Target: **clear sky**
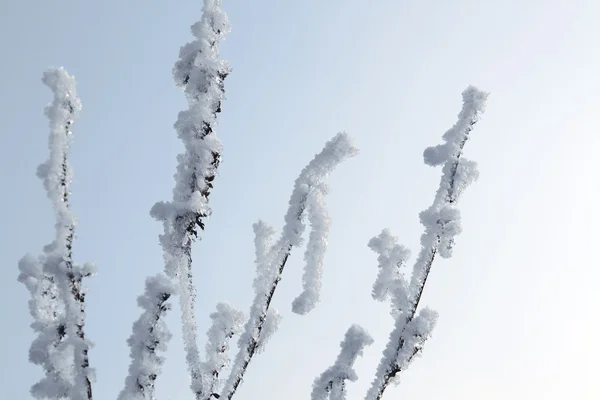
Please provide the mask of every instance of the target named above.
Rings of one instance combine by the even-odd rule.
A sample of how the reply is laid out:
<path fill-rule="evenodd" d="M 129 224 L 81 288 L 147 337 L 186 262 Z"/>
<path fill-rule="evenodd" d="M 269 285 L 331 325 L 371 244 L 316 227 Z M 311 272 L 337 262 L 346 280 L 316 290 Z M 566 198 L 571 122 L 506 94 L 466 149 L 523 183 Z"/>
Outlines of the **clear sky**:
<path fill-rule="evenodd" d="M 435 262 L 423 302 L 440 312 L 438 325 L 423 354 L 385 398 L 444 400 L 600 399 L 597 377 L 600 354 L 598 235 L 600 67 L 600 4 L 597 0 L 321 1 L 223 1 L 233 29 L 221 51 L 233 67 L 217 133 L 225 144 L 224 160 L 211 200 L 214 213 L 203 240 L 194 249 L 200 331 L 205 332 L 216 302 L 224 300 L 247 311 L 252 294 L 253 263 L 252 223 L 260 217 L 280 228 L 294 180 L 301 169 L 336 131 L 345 130 L 355 137 L 362 154 L 335 171 L 328 203 L 333 222 L 324 274 L 322 302 L 309 316 L 292 315 L 290 302 L 301 290 L 302 252 L 294 253 L 274 302 L 284 315 L 279 332 L 251 365 L 238 399 L 308 399 L 314 377 L 333 362 L 345 330 L 355 321 L 369 330 L 376 340 L 356 366 L 360 381 L 350 386 L 350 399 L 361 399 L 369 385 L 392 323 L 387 304 L 373 302 L 369 293 L 377 271 L 376 256 L 365 244 L 387 226 L 416 254 L 421 229 L 417 213 L 431 204 L 441 171 L 423 165 L 422 149 L 438 142 L 461 108 L 461 92 L 469 83 L 491 92 L 487 111 L 466 148 L 466 155 L 480 163 L 480 179 L 462 199 L 463 228 L 452 259 Z M 5 1 L 0 2 L 0 118 L 0 164 L 2 224 L 0 232 L 0 342 L 4 344 L 0 369 L 3 399 L 25 399 L 40 370 L 26 361 L 31 338 L 26 289 L 16 281 L 18 259 L 27 252 L 37 253 L 53 236 L 53 215 L 34 169 L 47 157 L 47 122 L 41 111 L 52 95 L 39 79 L 48 66 L 64 66 L 76 77 L 84 111 L 74 127 L 72 203 L 79 222 L 74 254 L 79 261 L 95 261 L 99 274 L 89 282 L 87 334 L 95 344 L 90 363 L 97 368 L 96 399 L 115 398 L 122 387 L 128 364 L 127 337 L 139 312 L 134 300 L 142 291 L 144 278 L 163 269 L 157 236 L 162 228 L 147 215 L 153 202 L 171 198 L 176 153 L 181 149 L 171 125 L 186 102 L 172 82 L 171 69 L 181 45 L 191 39 L 188 26 L 200 17 L 201 1 Z M 157 391 L 162 400 L 189 399 L 177 311 L 170 316 L 175 335 Z"/>

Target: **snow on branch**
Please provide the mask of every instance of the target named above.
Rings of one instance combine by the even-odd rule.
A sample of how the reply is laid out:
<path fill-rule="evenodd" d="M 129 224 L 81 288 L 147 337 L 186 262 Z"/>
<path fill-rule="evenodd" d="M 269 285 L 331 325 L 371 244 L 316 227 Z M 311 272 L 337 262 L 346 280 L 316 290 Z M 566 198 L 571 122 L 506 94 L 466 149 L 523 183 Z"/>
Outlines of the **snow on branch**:
<path fill-rule="evenodd" d="M 139 307 L 143 309 L 143 313 L 133 324 L 132 333 L 127 342 L 130 348 L 130 354 L 131 362 L 129 368 L 129 373 L 125 381 L 125 386 L 119 395 L 118 400 L 154 400 L 154 389 L 155 381 L 160 373 L 164 362 L 164 357 L 157 355 L 157 351 L 166 351 L 166 345 L 172 336 L 164 319 L 166 313 L 170 308 L 170 304 L 166 302 L 175 293 L 175 289 L 169 279 L 162 275 L 146 278 L 145 290 L 144 294 L 138 297 L 137 302 Z"/>
<path fill-rule="evenodd" d="M 341 344 L 341 350 L 335 363 L 319 376 L 314 381 L 311 400 L 346 400 L 346 379 L 354 382 L 358 379 L 353 367 L 354 363 L 358 357 L 362 355 L 363 349 L 373 343 L 373 339 L 363 328 L 358 325 L 352 325 L 345 334 L 345 338 Z"/>
<path fill-rule="evenodd" d="M 49 121 L 50 134 L 48 142 L 49 152 L 49 159 L 38 167 L 37 176 L 42 179 L 49 198 L 52 202 L 57 218 L 56 224 L 59 235 L 57 235 L 58 247 L 65 246 L 71 232 L 72 227 L 75 223 L 74 218 L 69 209 L 68 199 L 69 195 L 69 187 L 72 177 L 72 171 L 68 161 L 68 154 L 71 146 L 72 138 L 71 127 L 77 114 L 81 111 L 81 104 L 76 92 L 75 79 L 63 68 L 51 68 L 44 73 L 42 80 L 53 92 L 53 102 L 45 107 L 44 112 Z"/>
<path fill-rule="evenodd" d="M 478 178 L 476 163 L 463 158 L 463 148 L 485 108 L 485 104 L 488 94 L 470 85 L 462 94 L 463 105 L 456 124 L 443 135 L 444 144 L 427 148 L 424 152 L 424 163 L 433 166 L 442 166 L 442 176 L 433 204 L 427 209 L 421 212 L 420 219 L 425 230 L 421 237 L 421 249 L 413 267 L 409 284 L 399 274 L 392 266 L 391 248 L 397 247 L 396 240 L 385 231 L 378 237 L 371 240 L 369 246 L 379 254 L 380 272 L 374 286 L 373 296 L 380 301 L 387 296 L 391 298 L 395 324 L 377 370 L 374 381 L 366 396 L 367 400 L 381 399 L 385 390 L 401 371 L 405 370 L 422 348 L 435 326 L 437 319 L 437 313 L 426 308 L 417 313 L 418 308 L 425 284 L 435 258 L 437 254 L 444 258 L 451 257 L 456 235 L 461 233 L 460 213 L 456 206 L 459 198 L 466 188 Z M 398 295 L 389 295 L 392 288 Z"/>
<path fill-rule="evenodd" d="M 93 372 L 89 366 L 88 352 L 91 344 L 85 337 L 84 329 L 85 317 L 85 290 L 81 279 L 94 273 L 94 267 L 88 263 L 82 266 L 74 264 L 72 259 L 75 219 L 70 209 L 69 200 L 72 172 L 68 159 L 72 138 L 71 126 L 81 109 L 81 103 L 77 96 L 74 78 L 62 68 L 51 68 L 44 73 L 42 80 L 53 92 L 53 102 L 43 109 L 49 121 L 50 133 L 48 143 L 49 159 L 38 167 L 37 175 L 42 180 L 55 214 L 55 237 L 52 243 L 44 247 L 44 255 L 36 260 L 29 255 L 21 260 L 19 280 L 26 284 L 32 296 L 31 307 L 41 307 L 36 311 L 32 311 L 35 321 L 32 327 L 39 333 L 30 350 L 30 361 L 43 365 L 47 375 L 37 384 L 32 387 L 32 394 L 39 398 L 62 398 L 66 396 L 73 400 L 91 400 Z"/>
<path fill-rule="evenodd" d="M 414 315 L 433 259 L 438 251 L 444 257 L 450 257 L 455 237 L 461 231 L 459 210 L 455 208 L 455 204 L 468 184 L 474 182 L 477 177 L 476 163 L 465 160 L 462 156 L 464 146 L 469 138 L 474 126 L 478 121 L 485 108 L 485 104 L 488 94 L 470 85 L 463 93 L 463 108 L 459 114 L 457 123 L 444 134 L 443 138 L 446 143 L 441 145 L 444 149 L 444 157 L 437 156 L 436 164 L 429 162 L 427 155 L 433 147 L 426 149 L 424 153 L 425 162 L 430 165 L 439 165 L 443 163 L 440 185 L 432 205 L 420 214 L 421 222 L 425 226 L 425 231 L 421 237 L 421 249 L 414 267 L 411 282 L 411 301 Z M 467 164 L 467 168 L 461 167 Z"/>
<path fill-rule="evenodd" d="M 398 243 L 398 238 L 392 235 L 389 230 L 384 229 L 379 236 L 372 238 L 367 245 L 378 254 L 379 272 L 375 282 L 373 286 L 372 295 L 375 300 L 384 301 L 389 298 L 392 304 L 392 310 L 395 312 L 406 312 L 408 309 L 408 284 L 405 278 L 402 270 L 410 256 L 410 250 L 402 245 Z"/>
<path fill-rule="evenodd" d="M 396 363 L 399 369 L 403 370 L 407 368 L 412 361 L 421 351 L 424 343 L 431 335 L 437 323 L 438 313 L 434 310 L 425 307 L 405 325 L 402 334 L 403 345 L 398 354 L 396 359 Z"/>
<path fill-rule="evenodd" d="M 298 314 L 306 314 L 314 308 L 319 301 L 324 258 L 327 246 L 327 241 L 330 225 L 330 220 L 325 205 L 324 197 L 327 191 L 327 187 L 323 184 L 310 191 L 306 199 L 307 207 L 306 205 L 308 219 L 311 226 L 311 230 L 304 257 L 306 263 L 302 280 L 303 288 L 303 292 L 292 302 L 292 311 Z"/>
<path fill-rule="evenodd" d="M 169 278 L 177 280 L 182 322 L 182 329 L 187 363 L 191 378 L 191 388 L 198 399 L 206 395 L 202 376 L 200 354 L 197 342 L 197 326 L 195 314 L 195 287 L 193 282 L 191 253 L 193 241 L 198 237 L 198 229 L 204 230 L 205 220 L 211 213 L 208 200 L 221 158 L 222 146 L 214 131 L 224 94 L 224 80 L 230 72 L 229 64 L 219 59 L 219 44 L 229 30 L 227 17 L 220 7 L 221 0 L 204 0 L 202 19 L 190 27 L 195 40 L 183 46 L 173 69 L 174 82 L 184 90 L 188 103 L 188 109 L 180 112 L 174 126 L 185 147 L 184 153 L 178 154 L 172 202 L 157 202 L 152 208 L 151 215 L 163 223 L 164 233 L 159 236 L 165 262 L 165 272 Z"/>
<path fill-rule="evenodd" d="M 359 152 L 348 135 L 342 132 L 329 141 L 325 146 L 301 172 L 295 183 L 285 218 L 285 223 L 280 237 L 272 246 L 274 232 L 272 228 L 260 221 L 254 225 L 256 253 L 257 276 L 254 282 L 255 297 L 250 309 L 249 317 L 238 343 L 239 350 L 232 366 L 232 370 L 220 397 L 228 400 L 232 398 L 242 380 L 250 361 L 273 331 L 279 320 L 278 313 L 269 310 L 271 302 L 292 249 L 301 244 L 305 226 L 305 216 L 310 213 L 311 227 L 318 233 L 312 233 L 311 251 L 318 253 L 306 258 L 308 265 L 304 277 L 311 276 L 309 280 L 318 287 L 322 259 L 325 249 L 326 235 L 328 223 L 323 207 L 323 195 L 327 192 L 325 180 L 338 165 Z M 303 296 L 302 301 L 314 304 L 318 298 L 318 290 Z M 296 301 L 295 308 L 308 311 L 312 306 L 298 305 Z"/>
<path fill-rule="evenodd" d="M 295 313 L 305 314 L 312 310 L 318 301 L 320 294 L 322 267 L 330 224 L 329 217 L 326 210 L 324 197 L 328 190 L 328 186 L 325 179 L 333 170 L 339 164 L 347 159 L 356 155 L 358 151 L 349 135 L 342 131 L 324 146 L 324 150 L 308 164 L 297 179 L 285 220 L 286 224 L 283 229 L 283 245 L 278 246 L 280 254 L 286 254 L 283 249 L 301 244 L 302 236 L 305 229 L 304 218 L 306 213 L 312 228 L 304 257 L 306 261 L 303 278 L 303 291 L 293 302 L 292 309 Z"/>
<path fill-rule="evenodd" d="M 62 68 L 48 70 L 44 73 L 43 82 L 53 91 L 54 97 L 52 104 L 45 108 L 45 113 L 49 120 L 50 130 L 49 144 L 50 154 L 49 160 L 38 167 L 38 175 L 43 181 L 54 208 L 56 220 L 56 235 L 54 243 L 46 247 L 46 259 L 44 270 L 55 277 L 65 308 L 65 321 L 66 339 L 73 348 L 74 366 L 74 382 L 70 395 L 72 400 L 92 400 L 92 388 L 93 372 L 90 368 L 88 354 L 91 344 L 85 337 L 84 329 L 85 317 L 85 290 L 83 286 L 82 277 L 92 275 L 74 264 L 72 258 L 72 248 L 74 236 L 75 219 L 69 208 L 69 187 L 72 176 L 72 171 L 68 162 L 68 154 L 71 143 L 71 127 L 77 114 L 82 108 L 75 89 L 75 80 Z"/>
<path fill-rule="evenodd" d="M 230 339 L 234 336 L 240 334 L 243 326 L 244 316 L 242 312 L 225 303 L 218 303 L 216 312 L 209 315 L 213 322 L 207 334 L 208 340 L 206 346 L 206 362 L 203 364 L 206 389 L 202 400 L 208 400 L 214 397 L 220 388 L 221 381 L 220 376 L 221 370 L 229 364 L 228 352 Z"/>
<path fill-rule="evenodd" d="M 82 282 L 84 277 L 89 277 L 95 274 L 95 266 L 89 263 L 81 265 L 75 264 L 70 260 L 54 252 L 45 254 L 44 271 L 54 271 L 54 278 L 57 282 L 58 292 L 64 305 L 64 341 L 58 347 L 64 355 L 71 354 L 69 361 L 63 360 L 64 363 L 70 362 L 73 369 L 72 373 L 74 377 L 69 396 L 70 399 L 81 400 L 92 400 L 92 383 L 94 379 L 94 372 L 89 365 L 89 350 L 93 344 L 85 336 L 84 330 L 85 320 L 85 301 L 86 291 Z"/>
<path fill-rule="evenodd" d="M 30 347 L 29 354 L 29 361 L 44 368 L 45 374 L 41 380 L 32 386 L 31 393 L 35 398 L 59 399 L 68 396 L 71 386 L 71 369 L 72 355 L 65 352 L 65 348 L 60 346 L 65 336 L 64 315 L 64 306 L 59 296 L 57 287 L 52 276 L 43 273 L 43 257 L 37 258 L 28 254 L 21 259 L 18 264 L 20 272 L 18 281 L 24 284 L 30 293 L 29 309 L 34 321 L 30 326 L 37 335 Z"/>
<path fill-rule="evenodd" d="M 270 307 L 267 311 L 260 335 L 260 338 L 258 343 L 256 352 L 261 353 L 265 349 L 266 345 L 273 336 L 279 327 L 282 317 L 277 308 Z"/>
<path fill-rule="evenodd" d="M 274 243 L 275 230 L 264 221 L 260 220 L 253 225 L 254 236 L 256 273 L 253 284 L 256 297 L 264 297 L 268 296 L 269 290 L 272 283 L 277 277 L 277 269 L 273 266 L 272 259 L 272 250 Z"/>

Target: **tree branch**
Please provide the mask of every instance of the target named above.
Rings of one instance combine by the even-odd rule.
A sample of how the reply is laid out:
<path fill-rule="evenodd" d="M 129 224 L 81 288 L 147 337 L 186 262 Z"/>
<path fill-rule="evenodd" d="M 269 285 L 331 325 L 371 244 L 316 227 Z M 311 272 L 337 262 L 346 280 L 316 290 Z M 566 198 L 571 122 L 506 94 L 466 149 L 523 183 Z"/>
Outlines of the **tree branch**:
<path fill-rule="evenodd" d="M 282 276 L 283 271 L 294 247 L 300 245 L 305 228 L 304 221 L 308 201 L 314 190 L 325 191 L 324 183 L 329 174 L 342 162 L 348 158 L 354 156 L 358 151 L 347 134 L 339 133 L 330 141 L 324 147 L 302 171 L 296 181 L 289 203 L 289 207 L 285 218 L 285 222 L 280 239 L 273 245 L 264 261 L 265 276 L 257 286 L 255 280 L 255 297 L 244 332 L 240 338 L 239 349 L 229 377 L 221 395 L 225 399 L 231 399 L 242 381 L 250 362 L 259 347 L 267 315 L 274 295 Z"/>
<path fill-rule="evenodd" d="M 155 203 L 150 214 L 158 220 L 163 222 L 164 232 L 159 238 L 164 251 L 165 271 L 168 277 L 177 281 L 182 322 L 182 329 L 187 364 L 191 379 L 191 388 L 198 400 L 206 394 L 203 385 L 200 356 L 197 341 L 197 326 L 195 312 L 195 289 L 192 270 L 192 244 L 198 237 L 198 229 L 204 230 L 205 220 L 212 212 L 207 201 L 220 163 L 222 146 L 214 131 L 224 94 L 224 80 L 230 72 L 229 65 L 219 59 L 219 44 L 229 30 L 227 17 L 220 7 L 221 0 L 205 0 L 201 20 L 190 27 L 196 39 L 181 48 L 179 60 L 175 64 L 173 71 L 175 83 L 183 89 L 188 102 L 188 109 L 179 113 L 175 126 L 178 136 L 184 142 L 185 152 L 179 155 L 172 201 Z"/>
<path fill-rule="evenodd" d="M 366 397 L 367 400 L 380 399 L 391 381 L 409 365 L 421 348 L 428 335 L 423 335 L 416 343 L 414 333 L 409 331 L 412 323 L 416 320 L 415 316 L 420 303 L 423 291 L 434 261 L 438 254 L 445 258 L 451 257 L 455 236 L 460 233 L 460 214 L 454 206 L 463 190 L 477 178 L 476 165 L 462 157 L 464 145 L 485 107 L 485 101 L 488 95 L 471 86 L 463 92 L 463 106 L 457 123 L 443 135 L 444 144 L 428 148 L 424 152 L 425 163 L 432 166 L 443 165 L 443 173 L 438 191 L 431 207 L 421 213 L 420 217 L 425 230 L 421 238 L 421 250 L 413 268 L 408 296 L 408 308 L 400 309 L 396 321 L 396 325 L 385 350 L 374 381 Z M 419 348 L 407 349 L 408 343 Z M 433 320 L 428 328 L 433 329 L 435 316 Z"/>

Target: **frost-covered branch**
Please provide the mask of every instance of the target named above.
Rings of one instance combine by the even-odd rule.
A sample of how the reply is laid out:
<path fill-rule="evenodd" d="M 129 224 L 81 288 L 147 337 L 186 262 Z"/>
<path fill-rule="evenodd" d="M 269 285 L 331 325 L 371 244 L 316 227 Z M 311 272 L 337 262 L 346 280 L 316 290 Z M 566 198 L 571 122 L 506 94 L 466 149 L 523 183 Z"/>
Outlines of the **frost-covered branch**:
<path fill-rule="evenodd" d="M 25 285 L 30 293 L 29 307 L 30 313 L 34 320 L 30 327 L 38 334 L 30 346 L 29 359 L 33 364 L 40 365 L 44 368 L 45 374 L 41 380 L 32 386 L 31 391 L 32 395 L 37 398 L 59 399 L 67 397 L 72 386 L 70 377 L 71 371 L 72 357 L 61 344 L 65 336 L 64 313 L 64 305 L 61 301 L 53 276 L 48 275 L 43 272 L 44 257 L 37 258 L 28 254 L 19 261 L 19 268 L 20 272 L 18 280 Z"/>
<path fill-rule="evenodd" d="M 325 253 L 327 246 L 327 241 L 330 225 L 330 220 L 325 205 L 325 201 L 324 197 L 328 189 L 324 184 L 320 187 L 315 187 L 307 197 L 306 206 L 308 220 L 311 226 L 311 231 L 304 256 L 305 262 L 304 274 L 302 279 L 303 287 L 303 292 L 292 302 L 292 308 L 295 313 L 301 314 L 305 314 L 312 310 L 318 302 L 320 297 L 321 281 Z"/>
<path fill-rule="evenodd" d="M 378 236 L 371 239 L 368 244 L 371 249 L 378 254 L 378 263 L 379 273 L 373 286 L 372 295 L 375 300 L 382 301 L 389 299 L 392 305 L 392 312 L 404 312 L 409 308 L 408 303 L 408 284 L 402 270 L 410 256 L 410 250 L 404 246 L 398 243 L 398 239 L 391 234 L 389 230 L 385 229 Z"/>
<path fill-rule="evenodd" d="M 207 333 L 208 340 L 206 346 L 206 361 L 203 365 L 206 389 L 202 400 L 208 400 L 214 397 L 220 388 L 221 379 L 220 374 L 223 368 L 229 364 L 228 352 L 230 339 L 241 333 L 243 325 L 244 317 L 243 313 L 236 309 L 225 303 L 218 303 L 216 312 L 210 315 L 213 322 L 211 327 Z"/>
<path fill-rule="evenodd" d="M 40 315 L 34 316 L 40 323 L 35 329 L 40 332 L 45 331 L 49 334 L 44 339 L 40 335 L 33 345 L 50 359 L 44 362 L 47 375 L 41 382 L 33 387 L 31 392 L 38 397 L 55 398 L 65 397 L 65 391 L 72 400 L 92 399 L 92 390 L 91 383 L 93 372 L 89 367 L 88 352 L 91 344 L 85 337 L 84 329 L 85 317 L 85 290 L 82 283 L 82 278 L 93 274 L 93 266 L 89 265 L 78 266 L 73 263 L 72 255 L 75 221 L 69 205 L 69 187 L 73 173 L 68 162 L 68 155 L 71 144 L 71 127 L 77 114 L 82 108 L 76 93 L 75 80 L 62 68 L 46 70 L 42 80 L 53 92 L 53 102 L 46 107 L 44 111 L 49 121 L 49 159 L 38 167 L 37 174 L 43 182 L 48 196 L 52 203 L 56 221 L 54 241 L 44 248 L 44 256 L 35 262 L 30 256 L 22 259 L 20 280 L 26 283 L 34 298 L 31 302 L 45 308 L 46 320 L 39 319 Z M 65 365 L 72 365 L 72 383 L 65 383 L 67 374 Z M 36 362 L 32 347 L 32 361 Z"/>
<path fill-rule="evenodd" d="M 202 376 L 200 356 L 197 341 L 197 327 L 195 313 L 195 289 L 192 273 L 192 244 L 198 235 L 198 229 L 204 230 L 205 219 L 211 214 L 208 200 L 221 158 L 221 144 L 214 131 L 224 94 L 224 80 L 230 71 L 228 64 L 219 59 L 219 44 L 229 30 L 227 17 L 220 7 L 221 0 L 205 0 L 201 20 L 190 27 L 195 40 L 183 46 L 173 70 L 174 80 L 184 91 L 188 102 L 188 109 L 180 113 L 174 126 L 185 147 L 184 153 L 179 155 L 172 201 L 155 203 L 150 214 L 158 220 L 163 222 L 164 232 L 159 238 L 164 251 L 165 271 L 168 277 L 178 281 L 179 302 L 182 314 L 182 329 L 187 363 L 191 378 L 191 388 L 198 400 L 206 395 Z"/>
<path fill-rule="evenodd" d="M 268 321 L 277 318 L 268 316 L 271 302 L 292 249 L 301 244 L 305 225 L 304 220 L 309 206 L 322 211 L 322 194 L 326 192 L 325 180 L 339 164 L 357 153 L 357 149 L 350 138 L 346 133 L 339 133 L 325 145 L 324 149 L 303 169 L 294 186 L 280 239 L 272 245 L 274 230 L 261 222 L 254 225 L 256 250 L 257 276 L 254 282 L 255 297 L 250 310 L 248 321 L 238 343 L 239 349 L 221 396 L 225 399 L 231 399 L 241 382 L 251 360 L 263 342 L 263 331 L 269 326 L 269 332 L 273 332 L 272 325 Z M 311 218 L 312 229 L 318 229 L 328 224 L 318 221 L 325 213 L 314 211 Z M 313 251 L 324 252 L 326 247 L 313 245 Z M 313 234 L 321 240 L 326 240 L 326 234 Z M 317 290 L 305 299 L 312 302 L 311 296 L 318 296 Z M 314 260 L 321 260 L 322 256 L 314 253 Z M 307 312 L 311 306 L 299 307 Z M 316 286 L 321 285 L 315 280 Z"/>
<path fill-rule="evenodd" d="M 330 367 L 318 377 L 314 381 L 311 400 L 346 400 L 346 380 L 353 382 L 357 381 L 357 376 L 353 368 L 354 363 L 358 357 L 362 355 L 363 349 L 373 343 L 373 339 L 363 328 L 358 325 L 352 325 L 345 334 L 345 338 L 341 344 L 341 350 L 334 365 Z"/>
<path fill-rule="evenodd" d="M 166 351 L 166 344 L 172 336 L 164 320 L 166 311 L 170 309 L 170 304 L 166 302 L 175 293 L 175 289 L 169 279 L 162 275 L 158 275 L 146 279 L 144 295 L 139 296 L 137 301 L 140 308 L 144 310 L 142 314 L 133 325 L 132 334 L 128 340 L 131 362 L 129 368 L 129 373 L 125 381 L 125 386 L 117 400 L 154 400 L 154 383 L 161 370 L 165 358 L 157 355 L 157 351 Z"/>
<path fill-rule="evenodd" d="M 412 270 L 411 278 L 408 284 L 401 273 L 390 266 L 397 260 L 401 266 L 408 255 L 386 231 L 370 242 L 370 247 L 380 254 L 380 272 L 374 287 L 373 293 L 375 298 L 382 300 L 391 292 L 396 294 L 391 296 L 395 326 L 385 349 L 374 380 L 367 394 L 366 400 L 380 399 L 389 383 L 393 381 L 397 374 L 405 369 L 419 352 L 433 329 L 437 320 L 437 313 L 426 308 L 417 313 L 418 308 L 425 284 L 435 258 L 437 254 L 444 258 L 451 257 L 455 236 L 461 232 L 460 213 L 456 206 L 457 201 L 467 186 L 476 180 L 478 175 L 476 163 L 463 158 L 463 148 L 480 116 L 483 112 L 488 94 L 470 86 L 463 93 L 463 108 L 459 114 L 457 123 L 443 135 L 444 144 L 427 148 L 424 152 L 424 163 L 433 166 L 442 165 L 442 176 L 439 188 L 432 205 L 420 214 L 420 220 L 426 231 L 421 235 L 421 249 Z M 404 252 L 405 256 L 400 258 L 399 254 Z M 397 257 L 392 256 L 394 252 L 398 253 Z"/>

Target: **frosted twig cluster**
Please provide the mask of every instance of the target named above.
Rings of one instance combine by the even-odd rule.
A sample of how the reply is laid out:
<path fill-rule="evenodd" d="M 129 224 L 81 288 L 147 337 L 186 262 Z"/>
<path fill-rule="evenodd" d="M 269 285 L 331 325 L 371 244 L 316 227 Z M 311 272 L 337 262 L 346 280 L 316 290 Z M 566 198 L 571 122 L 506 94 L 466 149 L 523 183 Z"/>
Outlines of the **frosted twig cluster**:
<path fill-rule="evenodd" d="M 271 304 L 286 265 L 294 249 L 302 245 L 307 225 L 309 230 L 305 253 L 301 293 L 292 301 L 292 311 L 298 314 L 309 313 L 318 304 L 330 225 L 325 199 L 328 192 L 327 178 L 341 163 L 357 154 L 358 150 L 346 132 L 339 133 L 309 162 L 296 179 L 280 235 L 264 221 L 253 224 L 256 274 L 253 284 L 254 297 L 247 316 L 226 303 L 220 303 L 210 317 L 213 323 L 208 330 L 203 361 L 198 345 L 196 315 L 196 291 L 192 271 L 192 246 L 210 215 L 209 197 L 221 162 L 222 146 L 214 131 L 224 98 L 224 81 L 230 72 L 229 64 L 219 58 L 219 45 L 230 28 L 220 0 L 204 0 L 202 18 L 190 28 L 195 39 L 181 48 L 172 72 L 176 85 L 182 89 L 187 99 L 187 109 L 179 113 L 174 127 L 185 151 L 178 155 L 174 189 L 170 202 L 156 202 L 149 213 L 163 224 L 163 231 L 159 238 L 163 250 L 164 273 L 147 278 L 144 292 L 137 301 L 142 313 L 133 325 L 129 339 L 130 365 L 119 400 L 156 400 L 155 384 L 164 363 L 163 353 L 171 336 L 164 317 L 171 308 L 169 300 L 176 296 L 181 310 L 182 333 L 191 390 L 195 400 L 230 399 L 236 394 L 253 357 L 264 349 L 280 323 L 281 315 Z M 36 335 L 29 352 L 30 362 L 43 367 L 45 376 L 30 389 L 34 397 L 49 399 L 92 400 L 93 372 L 89 365 L 88 353 L 91 345 L 85 334 L 85 291 L 83 278 L 94 274 L 92 264 L 76 265 L 72 256 L 75 222 L 69 203 L 69 190 L 72 174 L 68 159 L 71 142 L 71 127 L 81 107 L 72 77 L 62 68 L 46 71 L 42 81 L 53 90 L 54 100 L 44 109 L 50 125 L 49 160 L 38 167 L 38 176 L 42 179 L 55 214 L 55 238 L 38 257 L 27 255 L 19 261 L 19 278 L 30 293 L 29 309 L 34 321 L 31 325 Z M 437 322 L 437 312 L 419 305 L 435 257 L 451 258 L 456 236 L 461 232 L 458 201 L 463 192 L 478 177 L 477 164 L 463 157 L 463 149 L 483 111 L 488 94 L 470 86 L 463 93 L 463 106 L 455 125 L 443 135 L 444 143 L 424 150 L 425 164 L 442 167 L 442 178 L 432 205 L 419 214 L 424 230 L 420 241 L 421 247 L 411 270 L 406 266 L 411 254 L 387 228 L 367 243 L 378 256 L 378 274 L 371 293 L 375 300 L 389 302 L 395 323 L 365 400 L 380 400 L 385 391 L 421 352 Z M 373 339 L 360 325 L 353 325 L 347 330 L 336 362 L 314 380 L 311 400 L 346 400 L 348 383 L 358 380 L 353 365 Z M 238 340 L 235 356 L 229 359 L 234 337 Z"/>
<path fill-rule="evenodd" d="M 214 129 L 224 96 L 224 80 L 231 70 L 227 64 L 219 59 L 219 44 L 229 30 L 227 16 L 221 9 L 219 0 L 205 0 L 201 20 L 190 27 L 195 40 L 182 47 L 173 71 L 175 83 L 184 90 L 188 103 L 188 109 L 180 113 L 174 126 L 185 147 L 185 152 L 179 155 L 172 201 L 155 203 L 150 214 L 163 223 L 164 232 L 159 238 L 164 252 L 165 272 L 168 278 L 176 281 L 182 320 L 182 330 L 187 363 L 191 378 L 191 387 L 198 399 L 207 397 L 206 384 L 203 380 L 200 357 L 197 341 L 197 327 L 195 313 L 195 289 L 192 272 L 192 244 L 198 236 L 198 229 L 204 230 L 205 220 L 211 213 L 208 200 L 221 158 L 221 144 L 215 134 Z M 160 294 L 154 294 L 153 298 L 160 298 Z M 159 322 L 159 318 L 148 320 Z M 152 330 L 152 324 L 146 328 Z"/>
<path fill-rule="evenodd" d="M 274 242 L 274 230 L 261 221 L 254 225 L 256 254 L 257 276 L 254 282 L 255 296 L 244 331 L 239 340 L 239 349 L 232 366 L 232 370 L 220 397 L 228 399 L 232 398 L 241 382 L 249 364 L 256 352 L 272 334 L 278 318 L 276 311 L 270 311 L 271 302 L 292 249 L 302 243 L 302 235 L 305 230 L 305 219 L 308 215 L 312 230 L 309 237 L 309 251 L 314 252 L 307 257 L 304 278 L 305 290 L 301 296 L 294 301 L 293 310 L 300 313 L 305 313 L 312 309 L 318 300 L 323 256 L 326 248 L 328 219 L 324 210 L 324 195 L 327 191 L 326 178 L 340 163 L 357 154 L 358 151 L 348 134 L 342 132 L 336 135 L 324 148 L 302 171 L 296 182 L 289 202 L 289 206 L 280 238 Z M 310 290 L 306 290 L 306 281 L 316 284 Z"/>
<path fill-rule="evenodd" d="M 419 215 L 425 230 L 421 237 L 421 249 L 411 271 L 409 281 L 404 275 L 406 263 L 410 254 L 405 247 L 397 243 L 397 239 L 386 230 L 369 242 L 369 247 L 378 254 L 379 273 L 373 288 L 373 298 L 380 301 L 390 300 L 395 324 L 379 365 L 372 385 L 367 394 L 366 400 L 380 399 L 388 386 L 401 371 L 405 370 L 422 349 L 425 341 L 429 338 L 437 320 L 437 312 L 424 307 L 417 313 L 421 297 L 434 260 L 437 254 L 444 258 L 451 258 L 455 237 L 461 232 L 460 215 L 457 204 L 459 198 L 469 184 L 475 181 L 478 176 L 476 163 L 463 157 L 463 148 L 485 108 L 485 104 L 488 94 L 470 86 L 463 93 L 463 106 L 455 125 L 443 135 L 444 144 L 427 148 L 424 152 L 424 163 L 433 166 L 442 165 L 442 177 L 433 204 Z"/>

